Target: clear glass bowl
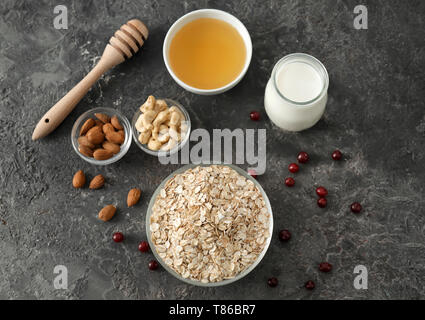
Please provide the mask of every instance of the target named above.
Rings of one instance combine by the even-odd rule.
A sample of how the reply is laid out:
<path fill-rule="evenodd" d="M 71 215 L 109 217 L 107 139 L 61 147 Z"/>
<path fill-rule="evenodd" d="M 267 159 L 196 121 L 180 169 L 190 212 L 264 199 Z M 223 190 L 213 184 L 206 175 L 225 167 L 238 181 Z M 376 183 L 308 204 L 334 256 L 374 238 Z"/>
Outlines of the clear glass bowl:
<path fill-rule="evenodd" d="M 71 132 L 71 138 L 73 147 L 76 153 L 83 159 L 88 162 L 92 164 L 99 165 L 107 165 L 116 162 L 122 158 L 128 151 L 130 147 L 132 141 L 131 136 L 131 127 L 130 123 L 126 117 L 122 113 L 115 109 L 99 107 L 90 110 L 82 114 L 75 122 Z M 107 115 L 111 117 L 115 115 L 117 116 L 121 124 L 124 128 L 125 134 L 125 140 L 121 147 L 120 152 L 110 158 L 106 160 L 97 160 L 93 158 L 85 156 L 79 152 L 78 148 L 79 146 L 78 141 L 80 129 L 81 127 L 87 119 L 92 118 L 96 119 L 95 113 L 102 113 Z"/>
<path fill-rule="evenodd" d="M 244 177 L 252 181 L 260 191 L 264 199 L 267 208 L 270 213 L 270 218 L 269 231 L 270 235 L 263 250 L 255 262 L 243 271 L 233 278 L 218 282 L 202 283 L 203 282 L 184 278 L 165 263 L 156 250 L 156 248 L 151 239 L 150 220 L 154 203 L 161 190 L 169 179 L 178 174 L 182 173 L 187 170 L 194 167 L 201 166 L 205 167 L 210 165 L 202 164 L 198 165 L 190 164 L 182 167 L 175 171 L 164 179 L 155 191 L 149 203 L 149 204 L 146 216 L 146 232 L 150 248 L 155 257 L 165 270 L 178 279 L 184 282 L 195 286 L 206 287 L 217 287 L 227 285 L 237 281 L 249 274 L 261 261 L 265 255 L 270 245 L 273 233 L 273 214 L 269 199 L 261 186 L 256 179 L 255 179 L 242 169 L 236 166 L 228 164 L 220 164 L 229 167 Z"/>
<path fill-rule="evenodd" d="M 184 138 L 177 146 L 172 149 L 168 151 L 158 151 L 150 150 L 147 146 L 143 144 L 138 140 L 139 134 L 135 126 L 136 123 L 139 117 L 142 113 L 139 107 L 133 117 L 131 128 L 132 126 L 133 139 L 137 146 L 145 152 L 151 155 L 156 156 L 168 156 L 173 154 L 179 151 L 189 140 L 190 135 L 191 131 L 191 122 L 190 117 L 188 113 L 184 107 L 179 103 L 171 99 L 163 98 L 159 98 L 156 100 L 163 100 L 167 103 L 168 107 L 176 106 L 184 115 L 187 126 L 187 130 L 186 134 Z"/>

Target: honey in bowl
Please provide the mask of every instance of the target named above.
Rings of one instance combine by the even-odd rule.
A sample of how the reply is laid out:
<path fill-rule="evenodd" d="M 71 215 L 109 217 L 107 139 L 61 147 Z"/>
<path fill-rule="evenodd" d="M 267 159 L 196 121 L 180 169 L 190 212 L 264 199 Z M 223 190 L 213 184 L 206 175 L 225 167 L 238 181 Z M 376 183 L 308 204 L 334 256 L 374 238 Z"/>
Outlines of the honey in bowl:
<path fill-rule="evenodd" d="M 169 60 L 173 71 L 179 79 L 188 85 L 198 89 L 210 90 L 220 88 L 227 85 L 237 78 L 244 68 L 246 57 L 246 49 L 244 41 L 238 31 L 230 24 L 222 20 L 211 18 L 199 18 L 188 23 L 181 28 L 172 39 L 169 50 Z"/>

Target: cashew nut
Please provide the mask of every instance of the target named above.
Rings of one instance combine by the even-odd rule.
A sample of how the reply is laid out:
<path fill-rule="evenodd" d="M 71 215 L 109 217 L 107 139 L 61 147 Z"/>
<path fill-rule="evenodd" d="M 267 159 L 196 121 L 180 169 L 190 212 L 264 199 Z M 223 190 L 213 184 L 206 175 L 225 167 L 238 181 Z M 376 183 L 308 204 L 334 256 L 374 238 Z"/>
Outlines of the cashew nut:
<path fill-rule="evenodd" d="M 165 125 L 162 125 L 158 127 L 154 127 L 154 129 L 152 131 L 152 135 L 156 140 L 161 135 L 168 134 L 169 128 L 169 127 Z"/>
<path fill-rule="evenodd" d="M 160 150 L 160 149 L 162 145 L 162 143 L 152 137 L 151 137 L 148 142 L 148 148 L 151 150 L 156 151 Z"/>
<path fill-rule="evenodd" d="M 169 108 L 170 112 L 177 112 L 180 116 L 181 121 L 184 121 L 185 117 L 184 115 L 178 107 L 174 106 L 173 106 Z"/>
<path fill-rule="evenodd" d="M 142 114 L 141 119 L 142 123 L 144 128 L 150 130 L 153 128 L 152 122 L 154 121 L 156 114 L 157 113 L 153 110 L 149 110 Z"/>
<path fill-rule="evenodd" d="M 149 129 L 148 131 L 142 132 L 140 133 L 139 138 L 140 139 L 138 139 L 141 144 L 145 144 L 148 143 L 149 139 L 151 136 L 151 132 Z"/>
<path fill-rule="evenodd" d="M 170 117 L 170 126 L 177 126 L 180 122 L 180 118 L 181 118 L 179 113 L 175 111 L 172 111 Z"/>
<path fill-rule="evenodd" d="M 181 140 L 181 136 L 179 132 L 178 131 L 178 127 L 176 126 L 171 126 L 169 132 L 170 137 L 174 140 L 179 141 Z"/>
<path fill-rule="evenodd" d="M 155 106 L 156 102 L 156 101 L 155 97 L 151 95 L 151 96 L 148 97 L 146 101 L 140 108 L 141 112 L 145 113 L 145 112 L 149 110 L 153 110 Z"/>
<path fill-rule="evenodd" d="M 186 133 L 188 129 L 188 125 L 184 122 L 186 121 L 182 121 L 180 127 L 180 132 L 182 133 Z"/>
<path fill-rule="evenodd" d="M 167 109 L 168 107 L 166 102 L 164 101 L 166 100 L 156 100 L 155 109 L 158 110 L 158 113 Z"/>
<path fill-rule="evenodd" d="M 170 119 L 170 114 L 169 109 L 159 112 L 153 123 L 154 128 L 155 127 L 158 127 L 165 122 Z"/>
<path fill-rule="evenodd" d="M 145 130 L 145 129 L 142 122 L 142 116 L 139 116 L 135 124 L 135 127 L 138 132 L 141 132 Z"/>
<path fill-rule="evenodd" d="M 171 138 L 172 139 L 169 139 L 167 143 L 162 146 L 161 149 L 163 151 L 168 151 L 172 149 L 177 145 L 177 141 Z"/>
<path fill-rule="evenodd" d="M 167 126 L 163 125 L 161 125 L 160 131 L 157 140 L 160 142 L 164 144 L 164 143 L 168 142 L 170 138 L 169 129 Z"/>

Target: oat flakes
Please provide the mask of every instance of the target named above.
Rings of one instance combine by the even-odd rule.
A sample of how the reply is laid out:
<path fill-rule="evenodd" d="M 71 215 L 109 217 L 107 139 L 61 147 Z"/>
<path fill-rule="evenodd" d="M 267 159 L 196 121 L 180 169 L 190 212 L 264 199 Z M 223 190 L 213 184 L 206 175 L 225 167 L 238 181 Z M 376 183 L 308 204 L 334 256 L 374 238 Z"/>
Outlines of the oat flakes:
<path fill-rule="evenodd" d="M 217 282 L 233 278 L 254 263 L 263 250 L 270 236 L 269 230 L 270 216 L 261 192 L 254 183 L 227 166 L 214 165 L 207 167 L 195 167 L 175 176 L 167 181 L 154 203 L 150 224 L 151 237 L 157 252 L 167 265 L 183 277 L 206 283 L 211 282 Z"/>

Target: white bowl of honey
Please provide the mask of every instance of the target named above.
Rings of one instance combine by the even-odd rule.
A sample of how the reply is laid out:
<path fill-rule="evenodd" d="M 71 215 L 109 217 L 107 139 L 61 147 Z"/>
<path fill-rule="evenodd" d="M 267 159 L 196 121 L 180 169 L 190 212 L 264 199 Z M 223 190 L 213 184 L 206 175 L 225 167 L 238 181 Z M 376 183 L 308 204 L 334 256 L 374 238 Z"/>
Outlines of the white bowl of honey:
<path fill-rule="evenodd" d="M 213 95 L 222 93 L 229 90 L 239 83 L 246 73 L 250 64 L 252 55 L 252 42 L 249 34 L 242 22 L 232 15 L 224 11 L 213 9 L 202 9 L 188 13 L 176 21 L 169 30 L 165 38 L 163 48 L 163 57 L 167 68 L 170 74 L 179 85 L 190 92 L 203 95 Z"/>

